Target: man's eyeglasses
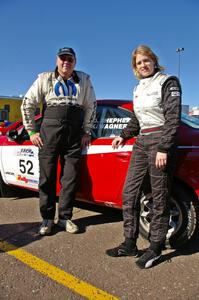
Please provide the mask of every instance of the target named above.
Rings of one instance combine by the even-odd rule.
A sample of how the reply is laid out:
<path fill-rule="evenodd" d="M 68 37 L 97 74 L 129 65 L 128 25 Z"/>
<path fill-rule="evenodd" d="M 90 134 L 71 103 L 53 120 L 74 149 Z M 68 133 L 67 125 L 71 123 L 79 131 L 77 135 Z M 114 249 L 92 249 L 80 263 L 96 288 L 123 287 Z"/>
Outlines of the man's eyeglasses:
<path fill-rule="evenodd" d="M 61 55 L 59 56 L 60 60 L 65 61 L 72 63 L 75 61 L 74 57 L 73 57 L 69 55 Z"/>

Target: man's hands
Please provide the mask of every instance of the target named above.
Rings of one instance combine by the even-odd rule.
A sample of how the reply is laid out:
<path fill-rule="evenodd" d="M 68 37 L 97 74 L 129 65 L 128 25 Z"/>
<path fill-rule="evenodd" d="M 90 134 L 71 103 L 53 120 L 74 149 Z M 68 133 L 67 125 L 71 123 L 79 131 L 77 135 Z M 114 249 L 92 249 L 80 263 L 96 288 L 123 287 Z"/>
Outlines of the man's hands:
<path fill-rule="evenodd" d="M 81 143 L 81 147 L 84 148 L 88 146 L 89 147 L 91 139 L 91 137 L 89 133 L 84 133 L 84 135 L 82 137 Z"/>
<path fill-rule="evenodd" d="M 31 140 L 32 144 L 40 148 L 42 148 L 43 144 L 42 139 L 41 141 L 40 134 L 38 133 L 34 133 L 36 134 L 32 134 L 30 137 L 30 142 Z"/>

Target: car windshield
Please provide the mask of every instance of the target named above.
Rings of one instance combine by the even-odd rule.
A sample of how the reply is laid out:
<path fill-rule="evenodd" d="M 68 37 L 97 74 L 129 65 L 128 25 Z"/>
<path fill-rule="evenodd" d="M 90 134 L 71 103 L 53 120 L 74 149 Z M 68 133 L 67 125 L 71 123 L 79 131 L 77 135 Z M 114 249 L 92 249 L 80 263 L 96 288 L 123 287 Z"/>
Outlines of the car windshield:
<path fill-rule="evenodd" d="M 182 113 L 182 122 L 193 128 L 198 129 L 199 129 L 199 118 L 194 117 L 186 114 L 184 113 Z"/>

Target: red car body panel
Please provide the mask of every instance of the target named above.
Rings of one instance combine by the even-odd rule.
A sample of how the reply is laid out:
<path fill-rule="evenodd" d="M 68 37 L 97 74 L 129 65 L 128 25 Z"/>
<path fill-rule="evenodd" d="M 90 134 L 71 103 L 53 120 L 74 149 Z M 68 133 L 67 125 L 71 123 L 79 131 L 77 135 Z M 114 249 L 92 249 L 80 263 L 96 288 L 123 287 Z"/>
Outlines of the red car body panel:
<path fill-rule="evenodd" d="M 96 154 L 83 155 L 81 163 L 81 169 L 84 171 L 80 173 L 81 178 L 80 182 L 82 183 L 81 190 L 81 198 L 90 200 L 109 205 L 114 205 L 121 207 L 122 203 L 121 196 L 121 192 L 124 182 L 125 178 L 124 174 L 126 174 L 131 154 L 130 150 L 129 152 L 116 152 Z M 111 147 L 112 139 L 100 139 L 100 145 L 107 146 Z M 91 147 L 97 146 L 99 143 L 99 141 L 94 141 Z"/>
<path fill-rule="evenodd" d="M 175 176 L 192 188 L 194 189 L 198 196 L 199 196 L 199 130 L 197 129 L 191 128 L 187 125 L 185 124 L 181 124 L 180 129 L 178 133 L 178 137 L 177 141 L 178 145 L 178 157 L 177 166 L 175 174 Z"/>

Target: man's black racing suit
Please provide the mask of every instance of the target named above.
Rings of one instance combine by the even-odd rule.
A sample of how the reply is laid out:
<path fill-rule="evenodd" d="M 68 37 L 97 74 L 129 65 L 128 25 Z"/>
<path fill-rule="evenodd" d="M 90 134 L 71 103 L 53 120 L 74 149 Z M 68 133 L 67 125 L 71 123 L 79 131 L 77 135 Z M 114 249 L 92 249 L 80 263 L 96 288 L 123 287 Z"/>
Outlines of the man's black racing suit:
<path fill-rule="evenodd" d="M 35 122 L 34 118 L 36 107 L 42 102 L 44 107 L 43 114 L 43 119 L 40 131 L 40 136 L 43 142 L 43 146 L 39 151 L 39 162 L 40 176 L 39 180 L 40 208 L 41 216 L 45 219 L 53 220 L 55 216 L 57 172 L 57 165 L 59 159 L 61 164 L 61 174 L 60 176 L 61 188 L 59 200 L 59 219 L 71 219 L 75 195 L 80 155 L 81 153 L 81 140 L 83 133 L 91 130 L 96 111 L 96 100 L 94 90 L 88 75 L 79 71 L 74 71 L 72 76 L 66 81 L 59 75 L 56 68 L 55 72 L 48 72 L 40 74 L 37 79 L 30 88 L 24 97 L 21 109 L 25 128 L 29 131 L 35 131 Z"/>

